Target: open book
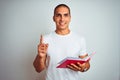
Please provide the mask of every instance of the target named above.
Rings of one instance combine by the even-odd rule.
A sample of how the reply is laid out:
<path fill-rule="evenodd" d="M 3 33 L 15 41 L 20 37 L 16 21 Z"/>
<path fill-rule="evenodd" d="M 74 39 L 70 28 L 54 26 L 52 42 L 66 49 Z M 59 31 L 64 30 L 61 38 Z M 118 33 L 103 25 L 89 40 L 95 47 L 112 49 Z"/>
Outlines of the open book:
<path fill-rule="evenodd" d="M 57 68 L 66 68 L 67 66 L 68 65 L 72 63 L 75 64 L 78 62 L 82 64 L 90 60 L 91 58 L 95 53 L 94 51 L 93 53 L 84 58 L 81 58 L 83 59 L 76 57 L 78 58 L 74 57 L 68 57 L 59 62 Z"/>

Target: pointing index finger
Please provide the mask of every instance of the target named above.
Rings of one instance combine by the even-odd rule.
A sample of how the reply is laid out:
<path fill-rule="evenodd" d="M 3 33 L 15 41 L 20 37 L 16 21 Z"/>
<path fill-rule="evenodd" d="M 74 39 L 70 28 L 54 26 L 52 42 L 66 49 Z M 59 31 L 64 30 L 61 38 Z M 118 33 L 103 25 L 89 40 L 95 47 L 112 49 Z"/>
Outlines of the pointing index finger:
<path fill-rule="evenodd" d="M 40 40 L 40 44 L 44 43 L 43 42 L 43 36 L 41 34 Z"/>

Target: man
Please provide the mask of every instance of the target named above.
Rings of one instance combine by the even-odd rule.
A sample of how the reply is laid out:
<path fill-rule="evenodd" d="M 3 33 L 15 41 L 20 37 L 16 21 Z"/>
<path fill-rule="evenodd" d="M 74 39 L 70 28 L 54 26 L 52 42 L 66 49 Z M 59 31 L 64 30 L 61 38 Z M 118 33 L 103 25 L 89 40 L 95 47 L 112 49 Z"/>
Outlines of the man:
<path fill-rule="evenodd" d="M 87 71 L 90 67 L 89 61 L 83 64 L 80 64 L 79 62 L 76 64 L 71 64 L 66 66 L 68 67 L 64 69 L 60 68 L 56 68 L 58 63 L 59 62 L 65 58 L 68 57 L 78 57 L 83 58 L 89 55 L 86 52 L 85 41 L 83 37 L 80 37 L 74 33 L 69 29 L 69 24 L 71 20 L 71 16 L 70 9 L 67 5 L 63 4 L 61 4 L 57 6 L 56 7 L 54 10 L 54 14 L 53 19 L 56 25 L 56 30 L 53 32 L 49 34 L 44 36 L 44 39 L 42 35 L 41 34 L 40 42 L 38 46 L 38 53 L 35 59 L 33 64 L 37 72 L 40 72 L 44 70 L 44 69 L 48 70 L 46 72 L 46 80 L 80 80 L 80 76 L 79 73 Z"/>

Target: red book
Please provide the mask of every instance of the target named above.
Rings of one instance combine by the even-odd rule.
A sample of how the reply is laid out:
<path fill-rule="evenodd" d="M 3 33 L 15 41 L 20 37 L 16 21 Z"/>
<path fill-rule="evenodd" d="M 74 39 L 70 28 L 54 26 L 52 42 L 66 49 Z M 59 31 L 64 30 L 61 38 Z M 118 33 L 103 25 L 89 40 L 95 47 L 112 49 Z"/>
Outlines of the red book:
<path fill-rule="evenodd" d="M 59 62 L 57 68 L 66 68 L 67 66 L 68 65 L 72 63 L 75 64 L 78 62 L 80 62 L 82 64 L 90 60 L 90 59 L 95 53 L 96 52 L 93 53 L 86 57 L 82 59 L 80 58 L 72 57 L 68 57 Z"/>

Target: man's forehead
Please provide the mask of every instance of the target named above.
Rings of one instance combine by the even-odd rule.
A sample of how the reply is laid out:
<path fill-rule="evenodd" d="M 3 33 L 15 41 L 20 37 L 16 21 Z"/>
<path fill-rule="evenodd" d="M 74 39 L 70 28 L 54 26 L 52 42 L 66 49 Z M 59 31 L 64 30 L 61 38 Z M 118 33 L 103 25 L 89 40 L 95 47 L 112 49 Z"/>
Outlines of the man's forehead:
<path fill-rule="evenodd" d="M 57 12 L 54 14 L 69 14 L 69 12 Z"/>
<path fill-rule="evenodd" d="M 64 7 L 60 7 L 56 9 L 55 13 L 56 13 L 59 14 L 57 13 L 62 14 L 69 14 L 69 12 L 68 8 Z"/>

